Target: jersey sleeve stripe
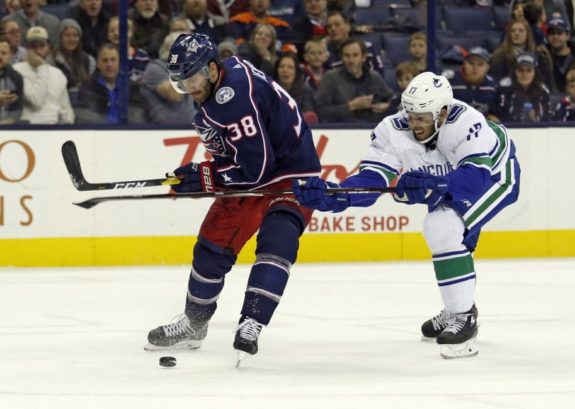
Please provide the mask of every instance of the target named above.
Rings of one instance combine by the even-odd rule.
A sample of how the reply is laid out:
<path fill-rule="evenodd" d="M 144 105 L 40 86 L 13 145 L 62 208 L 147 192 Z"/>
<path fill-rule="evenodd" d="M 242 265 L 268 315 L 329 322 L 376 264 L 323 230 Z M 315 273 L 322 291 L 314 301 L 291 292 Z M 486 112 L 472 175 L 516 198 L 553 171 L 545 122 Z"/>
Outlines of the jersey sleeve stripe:
<path fill-rule="evenodd" d="M 398 175 L 399 175 L 399 171 L 383 163 L 379 162 L 364 160 L 360 163 L 360 167 L 368 167 L 366 166 L 373 167 L 377 167 L 382 168 L 386 171 L 393 174 Z"/>

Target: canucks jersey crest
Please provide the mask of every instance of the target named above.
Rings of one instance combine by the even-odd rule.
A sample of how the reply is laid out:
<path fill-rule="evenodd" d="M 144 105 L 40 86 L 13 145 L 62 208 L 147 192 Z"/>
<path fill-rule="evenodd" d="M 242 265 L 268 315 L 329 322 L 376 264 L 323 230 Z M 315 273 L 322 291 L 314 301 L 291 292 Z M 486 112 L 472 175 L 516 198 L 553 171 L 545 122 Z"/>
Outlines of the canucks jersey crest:
<path fill-rule="evenodd" d="M 202 126 L 196 123 L 195 126 L 199 134 L 201 140 L 204 147 L 210 154 L 215 155 L 224 155 L 226 151 L 225 143 L 223 137 L 217 133 L 217 131 L 212 128 Z"/>

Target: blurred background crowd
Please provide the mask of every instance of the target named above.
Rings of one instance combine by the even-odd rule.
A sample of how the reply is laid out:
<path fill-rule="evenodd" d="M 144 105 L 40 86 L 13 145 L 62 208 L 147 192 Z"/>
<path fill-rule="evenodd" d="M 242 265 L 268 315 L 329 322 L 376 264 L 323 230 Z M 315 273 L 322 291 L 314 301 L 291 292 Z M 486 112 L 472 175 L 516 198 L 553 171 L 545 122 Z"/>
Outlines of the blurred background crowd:
<path fill-rule="evenodd" d="M 192 123 L 195 108 L 189 96 L 176 93 L 169 83 L 165 65 L 171 43 L 183 32 L 199 32 L 210 36 L 218 47 L 222 60 L 238 54 L 273 78 L 291 94 L 310 123 L 375 123 L 398 110 L 401 92 L 415 75 L 428 68 L 450 79 L 455 97 L 470 104 L 495 122 L 575 122 L 575 46 L 572 42 L 575 23 L 574 0 L 437 0 L 431 9 L 435 41 L 430 45 L 427 34 L 428 6 L 426 0 L 128 0 L 128 54 L 126 67 L 121 71 L 119 48 L 120 41 L 119 0 L 1 0 L 0 7 L 0 124 L 117 124 L 122 122 L 119 84 L 128 82 L 127 122 L 134 124 L 188 125 Z"/>

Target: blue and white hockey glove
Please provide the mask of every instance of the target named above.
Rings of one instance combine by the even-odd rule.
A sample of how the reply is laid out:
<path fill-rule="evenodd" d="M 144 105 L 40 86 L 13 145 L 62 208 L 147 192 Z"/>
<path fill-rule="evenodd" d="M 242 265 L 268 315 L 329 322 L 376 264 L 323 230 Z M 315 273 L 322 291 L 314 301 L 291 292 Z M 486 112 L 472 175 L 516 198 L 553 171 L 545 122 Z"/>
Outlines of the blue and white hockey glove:
<path fill-rule="evenodd" d="M 327 188 L 335 188 L 340 186 L 332 182 L 329 182 L 317 177 L 313 177 L 308 179 L 307 179 L 305 184 L 300 185 L 298 180 L 293 180 L 293 191 L 299 203 L 303 206 L 323 211 L 341 212 L 349 206 L 349 196 L 347 192 L 332 193 L 334 194 L 327 193 Z"/>
<path fill-rule="evenodd" d="M 448 189 L 448 179 L 445 177 L 435 176 L 425 172 L 417 171 L 411 171 L 405 173 L 400 177 L 396 186 L 396 190 L 393 196 L 395 201 L 408 204 L 419 204 L 417 203 L 427 204 L 430 212 L 434 210 L 442 204 Z"/>
<path fill-rule="evenodd" d="M 213 163 L 209 161 L 199 163 L 191 162 L 174 170 L 174 174 L 181 182 L 175 185 L 171 185 L 171 188 L 178 193 L 202 192 L 212 192 L 216 190 L 214 181 L 215 175 Z"/>

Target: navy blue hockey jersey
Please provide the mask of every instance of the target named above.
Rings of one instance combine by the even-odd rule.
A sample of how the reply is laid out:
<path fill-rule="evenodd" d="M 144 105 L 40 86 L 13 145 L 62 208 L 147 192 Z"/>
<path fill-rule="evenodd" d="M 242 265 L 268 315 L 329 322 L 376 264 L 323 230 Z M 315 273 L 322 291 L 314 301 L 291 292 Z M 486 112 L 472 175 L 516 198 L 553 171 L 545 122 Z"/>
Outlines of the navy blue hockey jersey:
<path fill-rule="evenodd" d="M 311 131 L 302 116 L 295 101 L 283 88 L 248 62 L 237 57 L 232 57 L 224 61 L 220 84 L 214 91 L 210 98 L 200 105 L 194 123 L 206 150 L 213 155 L 217 171 L 216 184 L 221 186 L 250 189 L 261 187 L 285 179 L 319 175 L 321 167 L 313 141 Z"/>

